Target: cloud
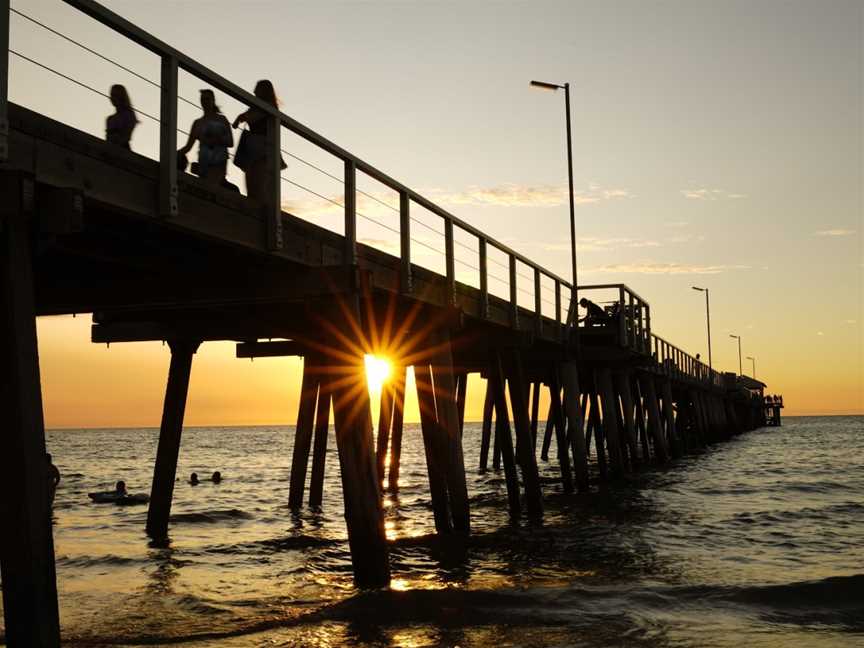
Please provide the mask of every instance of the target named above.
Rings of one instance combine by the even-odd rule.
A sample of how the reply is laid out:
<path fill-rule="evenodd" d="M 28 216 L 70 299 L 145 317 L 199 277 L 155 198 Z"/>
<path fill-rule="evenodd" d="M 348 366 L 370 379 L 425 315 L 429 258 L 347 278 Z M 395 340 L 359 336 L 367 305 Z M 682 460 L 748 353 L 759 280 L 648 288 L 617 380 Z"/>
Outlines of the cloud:
<path fill-rule="evenodd" d="M 610 264 L 587 268 L 583 271 L 590 273 L 651 274 L 666 274 L 671 275 L 694 274 L 718 274 L 728 271 L 750 269 L 748 265 L 695 265 L 675 263 L 636 262 L 638 263 Z"/>
<path fill-rule="evenodd" d="M 685 198 L 697 200 L 713 201 L 725 199 L 730 200 L 746 198 L 745 194 L 731 192 L 721 189 L 698 188 L 692 189 L 682 189 L 680 192 Z"/>
<path fill-rule="evenodd" d="M 819 336 L 824 336 L 824 332 L 820 331 L 817 331 L 816 335 Z"/>
<path fill-rule="evenodd" d="M 675 244 L 679 244 L 691 242 L 702 242 L 706 239 L 706 235 L 679 235 L 668 238 L 668 242 Z"/>
<path fill-rule="evenodd" d="M 664 223 L 664 226 L 670 228 L 681 228 L 685 227 L 689 225 L 689 221 L 671 221 Z"/>
<path fill-rule="evenodd" d="M 815 236 L 828 237 L 840 237 L 853 235 L 857 232 L 854 230 L 838 228 L 836 229 L 831 229 L 818 231 L 814 233 Z"/>
<path fill-rule="evenodd" d="M 639 248 L 658 247 L 662 244 L 653 240 L 647 240 L 624 237 L 579 237 L 577 240 L 577 250 L 583 252 L 607 251 L 626 248 L 634 249 Z M 569 241 L 565 243 L 539 243 L 544 251 L 569 251 L 571 248 Z"/>
<path fill-rule="evenodd" d="M 851 325 L 853 325 L 857 323 L 857 320 L 853 319 L 846 319 L 845 321 L 844 319 L 844 324 Z"/>
<path fill-rule="evenodd" d="M 437 202 L 454 205 L 497 206 L 502 207 L 555 207 L 568 203 L 568 187 L 561 185 L 520 185 L 511 183 L 488 187 L 470 186 L 463 191 L 451 192 L 434 191 L 429 195 Z M 628 190 L 619 188 L 607 189 L 591 184 L 587 190 L 574 191 L 574 204 L 579 205 L 592 204 L 606 200 L 624 199 L 634 197 Z"/>

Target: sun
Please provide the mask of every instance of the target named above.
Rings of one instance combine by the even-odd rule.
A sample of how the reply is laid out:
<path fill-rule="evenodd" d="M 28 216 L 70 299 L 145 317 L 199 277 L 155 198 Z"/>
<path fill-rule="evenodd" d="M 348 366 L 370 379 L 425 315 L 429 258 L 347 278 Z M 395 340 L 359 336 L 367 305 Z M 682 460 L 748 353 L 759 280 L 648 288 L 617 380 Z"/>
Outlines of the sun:
<path fill-rule="evenodd" d="M 365 355 L 365 366 L 368 385 L 371 391 L 380 392 L 383 385 L 390 377 L 392 369 L 391 363 L 387 359 L 377 356 Z"/>

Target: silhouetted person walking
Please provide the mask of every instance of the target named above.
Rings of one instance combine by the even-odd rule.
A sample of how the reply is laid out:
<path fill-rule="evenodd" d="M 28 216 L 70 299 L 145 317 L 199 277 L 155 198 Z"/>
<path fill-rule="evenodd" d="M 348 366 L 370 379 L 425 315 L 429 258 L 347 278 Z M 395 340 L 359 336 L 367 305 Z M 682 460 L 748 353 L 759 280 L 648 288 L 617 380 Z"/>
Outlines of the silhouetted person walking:
<path fill-rule="evenodd" d="M 127 91 L 123 85 L 116 84 L 111 86 L 110 93 L 110 100 L 115 109 L 115 113 L 109 116 L 106 121 L 106 141 L 129 150 L 132 133 L 138 122 Z"/>
<path fill-rule="evenodd" d="M 233 144 L 233 137 L 229 123 L 216 104 L 213 90 L 206 89 L 200 91 L 200 99 L 204 115 L 193 122 L 187 144 L 178 151 L 178 155 L 185 155 L 189 152 L 196 141 L 198 142 L 198 156 L 197 175 L 210 184 L 220 185 L 224 183 L 227 170 L 228 150 Z"/>
<path fill-rule="evenodd" d="M 247 196 L 263 203 L 272 194 L 271 161 L 271 153 L 268 144 L 273 121 L 271 116 L 257 108 L 253 107 L 236 117 L 233 123 L 234 128 L 239 127 L 240 123 L 246 123 L 250 129 L 242 137 L 241 144 L 238 148 L 238 154 L 235 158 L 235 164 L 245 172 Z M 259 80 L 256 85 L 254 91 L 255 96 L 274 107 L 278 107 L 278 102 L 272 82 L 268 80 Z"/>

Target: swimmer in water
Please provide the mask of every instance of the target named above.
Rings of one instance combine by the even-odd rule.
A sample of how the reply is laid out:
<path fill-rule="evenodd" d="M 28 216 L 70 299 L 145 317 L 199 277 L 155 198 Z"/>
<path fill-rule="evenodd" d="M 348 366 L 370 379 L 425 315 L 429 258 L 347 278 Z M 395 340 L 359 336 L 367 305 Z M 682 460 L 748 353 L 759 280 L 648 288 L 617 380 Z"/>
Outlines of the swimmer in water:
<path fill-rule="evenodd" d="M 117 495 L 122 496 L 128 495 L 127 493 L 125 481 L 121 480 L 116 482 L 115 487 L 115 491 Z"/>
<path fill-rule="evenodd" d="M 211 477 L 211 481 L 214 483 L 220 483 L 222 480 L 221 472 L 219 471 L 215 471 Z"/>
<path fill-rule="evenodd" d="M 199 484 L 199 481 L 197 473 L 193 472 L 190 477 L 190 482 L 189 480 L 190 485 L 195 486 Z"/>

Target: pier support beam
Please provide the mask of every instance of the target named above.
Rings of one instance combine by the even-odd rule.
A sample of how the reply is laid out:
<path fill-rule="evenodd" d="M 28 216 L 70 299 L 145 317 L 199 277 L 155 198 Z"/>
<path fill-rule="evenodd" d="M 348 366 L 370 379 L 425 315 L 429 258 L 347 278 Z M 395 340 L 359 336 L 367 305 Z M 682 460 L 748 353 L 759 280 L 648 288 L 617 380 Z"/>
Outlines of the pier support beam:
<path fill-rule="evenodd" d="M 658 462 L 662 463 L 667 461 L 669 457 L 668 450 L 663 430 L 659 405 L 657 396 L 654 376 L 646 373 L 640 376 L 640 384 L 643 395 L 648 416 L 647 428 L 653 442 L 655 458 Z"/>
<path fill-rule="evenodd" d="M 666 429 L 668 446 L 675 457 L 681 454 L 680 446 L 676 426 L 675 411 L 674 413 L 672 388 L 670 378 L 662 379 L 661 391 L 662 389 L 663 411 L 666 422 Z"/>
<path fill-rule="evenodd" d="M 390 446 L 390 458 L 388 478 L 388 490 L 397 491 L 399 486 L 399 480 L 403 431 L 406 374 L 407 368 L 401 364 L 394 371 L 393 387 L 394 391 L 393 419 Z"/>
<path fill-rule="evenodd" d="M 488 373 L 490 387 L 492 391 L 495 409 L 495 436 L 496 446 L 503 461 L 508 498 L 508 504 L 511 518 L 516 519 L 520 516 L 521 508 L 518 480 L 509 421 L 509 415 L 505 387 L 506 382 L 500 357 L 496 351 L 492 356 Z"/>
<path fill-rule="evenodd" d="M 526 495 L 526 503 L 529 515 L 536 518 L 542 517 L 543 511 L 542 496 L 537 465 L 533 449 L 533 441 L 531 437 L 530 418 L 528 404 L 528 390 L 524 375 L 521 358 L 518 351 L 514 350 L 512 354 L 512 361 L 508 383 L 511 404 L 517 441 L 516 452 L 516 457 L 520 467 Z"/>
<path fill-rule="evenodd" d="M 174 340 L 169 342 L 171 356 L 156 458 L 153 476 L 146 528 L 147 534 L 156 540 L 166 539 L 176 476 L 176 472 L 193 357 L 199 345 L 199 341 L 189 340 Z"/>
<path fill-rule="evenodd" d="M 558 366 L 552 368 L 549 382 L 552 414 L 555 420 L 556 442 L 563 489 L 565 493 L 573 493 L 573 482 L 569 457 L 570 451 L 568 446 L 564 421 L 564 412 L 561 401 L 561 383 Z"/>
<path fill-rule="evenodd" d="M 414 364 L 414 373 L 424 446 L 432 507 L 437 534 L 446 534 L 452 530 L 447 494 L 446 469 L 447 462 L 446 449 L 438 423 L 431 369 L 428 364 Z"/>
<path fill-rule="evenodd" d="M 302 506 L 309 456 L 311 448 L 316 405 L 318 396 L 320 377 L 320 368 L 312 355 L 307 354 L 304 358 L 304 364 L 293 450 L 289 494 L 289 508 L 296 510 Z"/>
<path fill-rule="evenodd" d="M 379 482 L 383 483 L 385 479 L 385 467 L 388 448 L 390 440 L 391 424 L 393 419 L 394 407 L 394 384 L 388 380 L 382 387 L 379 411 L 378 430 L 376 442 L 376 451 L 377 467 Z"/>
<path fill-rule="evenodd" d="M 481 432 L 481 443 L 479 463 L 479 473 L 482 474 L 488 470 L 488 459 L 491 437 L 493 408 L 494 404 L 488 380 L 485 394 Z"/>
<path fill-rule="evenodd" d="M 0 517 L 2 521 L 0 545 L 6 644 L 11 647 L 55 648 L 60 646 L 59 621 L 49 495 L 34 302 L 29 221 L 32 211 L 34 186 L 31 179 L 21 174 L 0 172 L 0 284 L 0 410 L 4 419 L 0 434 Z"/>
<path fill-rule="evenodd" d="M 329 390 L 329 380 L 320 380 L 319 387 L 316 412 L 312 467 L 309 490 L 309 505 L 313 507 L 321 506 L 323 499 L 323 490 L 329 429 L 331 396 Z"/>
<path fill-rule="evenodd" d="M 636 430 L 634 416 L 634 405 L 630 385 L 631 380 L 628 372 L 621 371 L 615 374 L 615 379 L 618 393 L 620 396 L 623 413 L 624 435 L 629 452 L 631 466 L 635 468 L 638 462 L 636 445 L 637 447 Z"/>
<path fill-rule="evenodd" d="M 604 430 L 607 443 L 612 476 L 616 478 L 621 477 L 624 472 L 624 462 L 619 433 L 618 420 L 619 416 L 617 412 L 619 405 L 613 389 L 611 370 L 602 367 L 596 371 L 596 380 L 599 394 L 602 400 Z"/>
<path fill-rule="evenodd" d="M 576 486 L 580 493 L 587 492 L 589 487 L 588 458 L 584 430 L 584 410 L 580 401 L 580 388 L 577 364 L 570 362 L 562 364 L 561 371 L 564 393 L 564 409 L 568 423 L 567 428 L 569 444 L 573 457 Z"/>
<path fill-rule="evenodd" d="M 359 587 L 372 588 L 387 586 L 391 580 L 382 502 L 377 475 L 370 406 L 363 355 L 349 343 L 333 357 L 322 358 L 322 371 L 328 383 L 332 399 L 346 520 L 355 582 Z"/>

